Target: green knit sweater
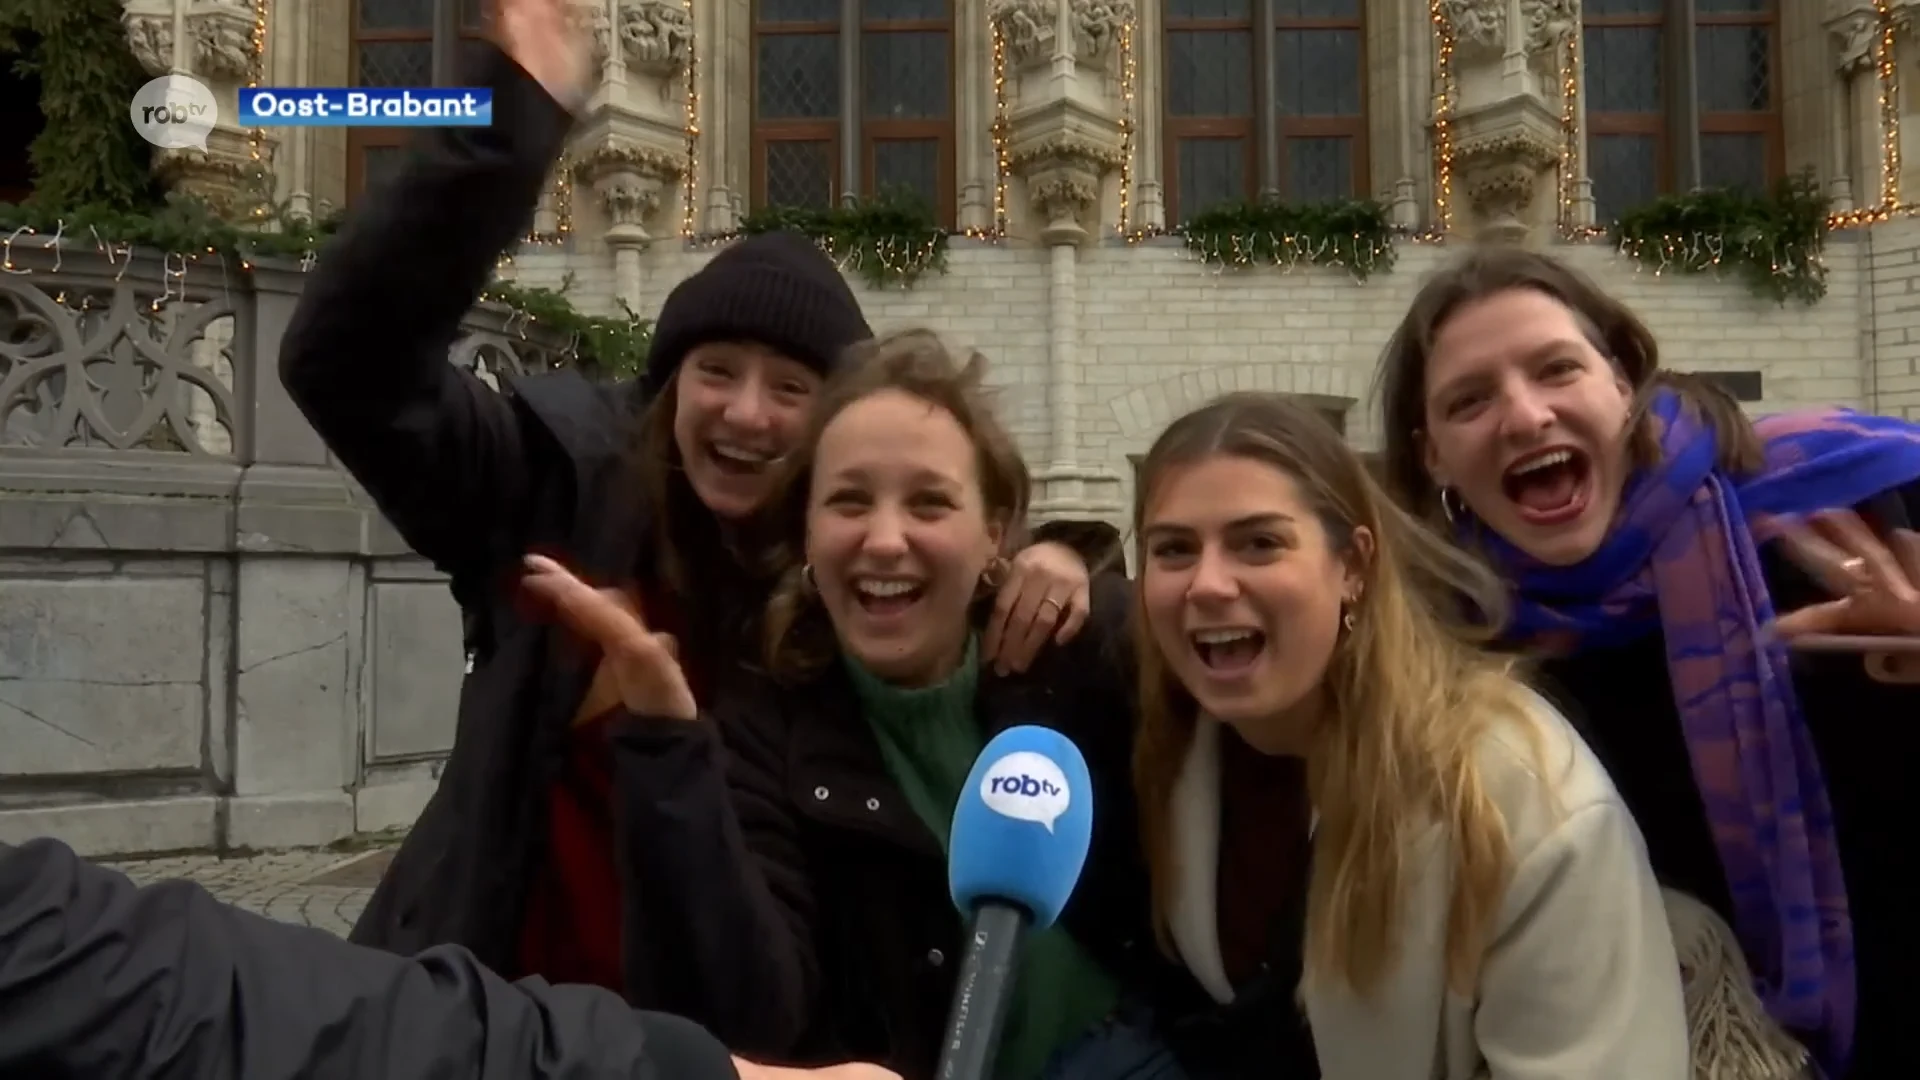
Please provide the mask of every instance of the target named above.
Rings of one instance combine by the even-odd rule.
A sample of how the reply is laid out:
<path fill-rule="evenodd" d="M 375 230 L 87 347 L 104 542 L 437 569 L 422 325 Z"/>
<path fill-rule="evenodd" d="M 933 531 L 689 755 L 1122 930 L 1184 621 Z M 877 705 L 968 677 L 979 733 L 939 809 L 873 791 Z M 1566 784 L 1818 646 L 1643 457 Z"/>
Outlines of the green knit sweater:
<path fill-rule="evenodd" d="M 960 669 L 945 683 L 915 690 L 889 685 L 847 658 L 845 663 L 866 721 L 875 735 L 889 771 L 915 811 L 945 849 L 951 829 L 953 813 L 969 771 L 985 743 L 975 717 L 975 695 L 978 681 L 977 642 L 970 642 Z M 995 1073 L 998 1080 L 1036 1080 L 1056 1051 L 1069 1044 L 1112 1011 L 1119 997 L 1116 984 L 1058 924 L 1026 939 Z"/>

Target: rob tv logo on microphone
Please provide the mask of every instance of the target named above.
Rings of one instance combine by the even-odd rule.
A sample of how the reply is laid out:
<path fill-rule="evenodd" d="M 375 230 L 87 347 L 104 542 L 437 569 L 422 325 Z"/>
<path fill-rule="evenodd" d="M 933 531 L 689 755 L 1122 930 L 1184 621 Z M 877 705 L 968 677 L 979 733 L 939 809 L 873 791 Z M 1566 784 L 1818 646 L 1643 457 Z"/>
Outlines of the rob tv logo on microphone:
<path fill-rule="evenodd" d="M 980 796 L 988 808 L 1005 817 L 1038 824 L 1052 833 L 1058 818 L 1065 814 L 1071 804 L 1071 793 L 1068 782 L 1061 768 L 1047 756 L 1030 751 L 1018 751 L 999 758 L 986 771 L 981 781 Z"/>

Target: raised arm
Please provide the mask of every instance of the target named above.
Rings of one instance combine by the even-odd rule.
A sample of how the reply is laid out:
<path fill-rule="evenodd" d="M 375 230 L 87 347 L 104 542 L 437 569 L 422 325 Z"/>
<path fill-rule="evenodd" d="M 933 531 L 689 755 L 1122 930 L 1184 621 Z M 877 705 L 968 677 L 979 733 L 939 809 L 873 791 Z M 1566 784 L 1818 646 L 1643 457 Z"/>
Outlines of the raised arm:
<path fill-rule="evenodd" d="M 174 881 L 138 888 L 123 875 L 84 862 L 62 844 L 42 840 L 17 848 L 0 844 L 0 1077 L 86 1077 L 90 1080 L 284 1080 L 326 1078 L 541 1080 L 576 1077 L 752 1080 L 759 1070 L 736 1066 L 724 1046 L 699 1026 L 677 1017 L 635 1012 L 616 996 L 596 988 L 550 986 L 537 979 L 511 984 L 483 968 L 463 949 L 442 946 L 409 959 L 347 943 L 321 931 L 279 923 L 222 905 L 196 885 Z M 886 1077 L 876 1070 L 845 1075 Z"/>
<path fill-rule="evenodd" d="M 282 381 L 305 416 L 413 549 L 450 574 L 484 569 L 498 554 L 522 549 L 528 498 L 564 476 L 565 460 L 557 446 L 508 399 L 447 359 L 462 317 L 476 302 L 500 255 L 526 228 L 571 126 L 571 113 L 501 49 L 489 45 L 475 53 L 475 81 L 494 90 L 492 127 L 423 130 L 413 143 L 400 176 L 358 208 L 321 255 L 284 338 L 280 362 Z"/>
<path fill-rule="evenodd" d="M 1482 971 L 1475 1031 L 1492 1080 L 1688 1080 L 1691 1070 L 1679 967 L 1662 899 L 1632 818 L 1618 801 L 1605 801 L 1574 810 L 1518 865 L 1503 907 L 1504 918 Z"/>

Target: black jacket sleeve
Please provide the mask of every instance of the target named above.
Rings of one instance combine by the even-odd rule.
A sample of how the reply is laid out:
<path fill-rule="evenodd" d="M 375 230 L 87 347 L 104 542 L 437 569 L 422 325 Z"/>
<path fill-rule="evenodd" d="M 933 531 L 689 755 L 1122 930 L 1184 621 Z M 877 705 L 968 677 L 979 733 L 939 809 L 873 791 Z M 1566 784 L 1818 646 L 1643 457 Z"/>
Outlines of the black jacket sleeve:
<path fill-rule="evenodd" d="M 499 257 L 524 231 L 571 125 L 570 114 L 496 47 L 476 51 L 478 81 L 495 91 L 492 127 L 429 129 L 418 135 L 397 178 L 354 212 L 317 261 L 283 340 L 280 377 L 303 414 L 413 549 L 448 574 L 485 569 L 498 552 L 524 548 L 527 501 L 564 474 L 566 460 L 554 442 L 501 394 L 447 360 L 464 314 L 475 304 Z"/>
<path fill-rule="evenodd" d="M 677 1017 L 633 1012 L 616 996 L 595 988 L 550 986 L 535 978 L 512 985 L 483 968 L 463 949 L 442 946 L 409 959 L 349 944 L 322 931 L 279 923 L 220 904 L 198 886 L 176 881 L 138 888 L 123 875 L 83 862 L 61 843 L 39 840 L 18 848 L 0 844 L 0 1078 L 115 1080 L 292 1080 L 297 1077 L 360 1080 L 615 1078 L 738 1080 L 728 1049 L 698 1026 Z"/>
<path fill-rule="evenodd" d="M 627 717 L 613 726 L 616 804 L 625 880 L 625 965 L 632 1003 L 695 1017 L 741 1054 L 791 1060 L 810 1031 L 820 982 L 812 935 L 814 902 L 797 821 L 785 793 L 783 758 L 768 735 L 745 723 L 721 728 L 711 717 L 695 722 Z"/>

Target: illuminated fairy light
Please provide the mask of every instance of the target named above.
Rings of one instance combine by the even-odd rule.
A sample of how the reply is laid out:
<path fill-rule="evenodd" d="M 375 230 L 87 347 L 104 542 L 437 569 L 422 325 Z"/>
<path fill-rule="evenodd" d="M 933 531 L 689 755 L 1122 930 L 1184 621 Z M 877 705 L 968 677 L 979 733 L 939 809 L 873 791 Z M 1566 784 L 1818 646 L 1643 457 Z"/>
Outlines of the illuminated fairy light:
<path fill-rule="evenodd" d="M 572 179 L 573 163 L 564 153 L 555 166 L 553 186 L 548 193 L 552 196 L 555 221 L 553 231 L 542 232 L 535 228 L 522 238 L 522 245 L 549 246 L 564 244 L 570 236 L 573 228 L 574 183 Z"/>
<path fill-rule="evenodd" d="M 1121 66 L 1122 108 L 1120 119 L 1121 148 L 1118 232 L 1124 238 L 1132 233 L 1133 162 L 1136 148 L 1137 69 L 1134 43 L 1136 28 L 1133 5 L 1128 7 L 1129 15 L 1121 24 L 1119 42 Z"/>
<path fill-rule="evenodd" d="M 1434 117 L 1435 189 L 1434 193 L 1435 219 L 1439 232 L 1444 236 L 1453 230 L 1453 198 L 1454 150 L 1452 119 L 1456 89 L 1453 73 L 1453 54 L 1456 40 L 1452 25 L 1441 6 L 1440 0 L 1430 0 L 1430 19 L 1438 45 L 1436 73 L 1439 95 Z"/>
<path fill-rule="evenodd" d="M 1877 31 L 1873 52 L 1876 73 L 1881 129 L 1881 171 L 1878 204 L 1829 215 L 1828 228 L 1839 229 L 1869 225 L 1915 214 L 1920 208 L 1902 204 L 1900 177 L 1901 168 L 1899 86 L 1897 44 L 1899 25 L 1888 0 L 1876 0 Z"/>
<path fill-rule="evenodd" d="M 268 8 L 269 0 L 252 0 L 253 22 L 251 32 L 251 52 L 247 84 L 248 89 L 258 88 L 264 79 L 267 42 Z M 255 219 L 265 219 L 269 212 L 269 203 L 277 193 L 275 184 L 263 174 L 266 167 L 263 150 L 265 134 L 263 128 L 257 126 L 249 129 L 248 142 L 250 165 L 254 176 L 260 178 L 265 184 L 264 198 L 255 204 L 252 212 Z"/>
<path fill-rule="evenodd" d="M 984 229 L 966 229 L 964 235 L 977 240 L 996 241 L 1006 238 L 1008 227 L 1007 196 L 1010 171 L 1009 147 L 1010 129 L 1007 77 L 1006 45 L 1000 22 L 989 15 L 994 114 L 990 130 L 995 164 L 992 225 Z"/>
<path fill-rule="evenodd" d="M 1558 189 L 1558 223 L 1563 234 L 1575 229 L 1573 200 L 1576 180 L 1578 141 L 1576 104 L 1578 92 L 1577 63 L 1577 34 L 1571 34 L 1565 44 L 1559 66 L 1560 84 L 1562 139 L 1561 158 L 1556 177 Z"/>
<path fill-rule="evenodd" d="M 685 16 L 692 31 L 683 78 L 685 107 L 684 128 L 686 156 L 683 178 L 683 198 L 681 232 L 683 239 L 691 240 L 696 234 L 700 124 L 699 120 L 698 65 L 701 37 L 695 18 L 692 0 L 682 0 Z"/>

